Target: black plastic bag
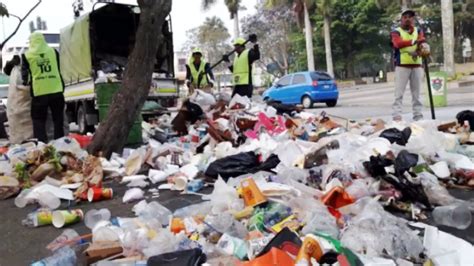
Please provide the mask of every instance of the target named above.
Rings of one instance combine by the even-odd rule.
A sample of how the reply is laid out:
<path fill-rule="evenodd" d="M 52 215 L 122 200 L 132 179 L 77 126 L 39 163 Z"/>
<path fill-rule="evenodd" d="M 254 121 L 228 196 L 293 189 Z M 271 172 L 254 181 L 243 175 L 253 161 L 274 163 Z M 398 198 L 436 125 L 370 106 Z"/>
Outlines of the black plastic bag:
<path fill-rule="evenodd" d="M 456 118 L 459 124 L 462 125 L 464 124 L 464 121 L 468 121 L 470 126 L 470 130 L 473 131 L 474 131 L 474 111 L 470 110 L 466 110 L 459 112 L 456 116 Z"/>
<path fill-rule="evenodd" d="M 385 167 L 393 164 L 393 160 L 386 158 L 386 156 L 381 156 L 380 154 L 377 156 L 370 156 L 370 157 L 369 161 L 362 162 L 364 167 L 369 173 L 372 177 L 380 177 L 386 175 Z"/>
<path fill-rule="evenodd" d="M 262 250 L 256 257 L 262 256 L 263 255 L 270 251 L 272 247 L 280 249 L 295 256 L 299 253 L 298 252 L 302 245 L 302 242 L 298 235 L 292 231 L 287 227 L 285 227 L 276 235 L 270 241 Z"/>
<path fill-rule="evenodd" d="M 402 150 L 398 155 L 395 160 L 394 164 L 395 170 L 396 175 L 400 177 L 402 175 L 412 167 L 416 166 L 418 162 L 418 154 L 409 153 L 408 151 L 404 150 Z"/>
<path fill-rule="evenodd" d="M 396 143 L 400 145 L 405 146 L 409 139 L 411 135 L 411 129 L 407 126 L 403 131 L 397 130 L 399 129 L 393 128 L 387 129 L 382 132 L 379 137 L 385 138 L 389 140 L 391 144 L 392 143 Z"/>
<path fill-rule="evenodd" d="M 415 184 L 411 182 L 403 175 L 398 177 L 389 174 L 382 177 L 384 178 L 382 179 L 394 186 L 394 188 L 402 193 L 402 200 L 421 203 L 429 209 L 433 208 L 432 207 L 425 193 L 421 184 Z"/>
<path fill-rule="evenodd" d="M 168 253 L 150 257 L 147 262 L 147 266 L 194 266 L 201 265 L 206 262 L 207 258 L 200 248 L 194 248 L 196 249 L 185 250 Z"/>
<path fill-rule="evenodd" d="M 216 178 L 220 175 L 226 182 L 230 177 L 235 177 L 246 174 L 250 173 L 254 173 L 260 171 L 268 171 L 276 167 L 280 162 L 280 161 L 276 155 L 271 155 L 264 163 L 260 163 L 257 155 L 253 152 L 247 152 L 230 156 L 217 160 L 210 164 L 205 173 L 206 176 Z"/>

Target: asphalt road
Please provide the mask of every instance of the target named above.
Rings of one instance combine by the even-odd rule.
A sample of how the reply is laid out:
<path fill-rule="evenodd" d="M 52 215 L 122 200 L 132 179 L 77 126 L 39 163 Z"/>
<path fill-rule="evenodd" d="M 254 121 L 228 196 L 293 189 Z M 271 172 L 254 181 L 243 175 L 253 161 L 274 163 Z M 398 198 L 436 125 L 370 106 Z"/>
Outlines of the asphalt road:
<path fill-rule="evenodd" d="M 316 103 L 309 111 L 315 113 L 319 113 L 325 111 L 330 114 L 351 119 L 359 119 L 374 118 L 391 119 L 392 109 L 392 105 L 394 98 L 394 83 L 380 83 L 382 84 L 361 85 L 348 88 L 341 88 L 338 102 L 335 108 L 329 108 L 323 103 Z M 453 89 L 448 89 L 447 100 L 448 105 L 445 107 L 436 107 L 435 110 L 436 119 L 443 121 L 452 121 L 458 112 L 468 109 L 474 109 L 474 86 L 469 86 Z M 403 102 L 403 119 L 410 122 L 412 118 L 411 111 L 411 95 L 408 88 L 405 92 Z M 427 99 L 423 90 L 422 97 L 424 105 L 423 114 L 425 119 L 431 119 L 431 114 Z"/>

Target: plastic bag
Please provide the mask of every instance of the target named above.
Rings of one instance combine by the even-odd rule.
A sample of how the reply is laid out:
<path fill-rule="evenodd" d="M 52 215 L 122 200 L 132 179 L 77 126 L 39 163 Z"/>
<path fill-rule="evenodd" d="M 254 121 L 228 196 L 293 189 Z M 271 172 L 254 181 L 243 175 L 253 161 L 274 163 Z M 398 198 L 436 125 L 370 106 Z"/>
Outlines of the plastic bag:
<path fill-rule="evenodd" d="M 399 153 L 394 162 L 395 172 L 397 176 L 401 176 L 402 175 L 412 167 L 416 166 L 418 162 L 418 154 L 409 153 L 408 151 L 404 150 Z"/>
<path fill-rule="evenodd" d="M 464 126 L 464 122 L 467 121 L 469 122 L 471 132 L 472 131 L 474 131 L 474 111 L 470 110 L 465 110 L 460 112 L 456 115 L 456 119 L 457 119 L 459 124 Z"/>
<path fill-rule="evenodd" d="M 210 164 L 205 173 L 209 177 L 217 178 L 219 175 L 226 180 L 231 177 L 236 177 L 245 174 L 250 173 L 254 173 L 259 171 L 270 170 L 276 167 L 280 162 L 280 161 L 276 155 L 271 155 L 264 163 L 260 163 L 257 155 L 253 152 L 247 152 L 230 156 L 217 160 Z"/>
<path fill-rule="evenodd" d="M 214 189 L 212 193 L 208 195 L 203 196 L 203 200 L 210 200 L 212 207 L 212 213 L 218 213 L 223 212 L 227 210 L 232 209 L 233 202 L 238 201 L 239 197 L 236 190 L 232 187 L 227 185 L 220 176 L 216 181 L 214 185 Z"/>
<path fill-rule="evenodd" d="M 384 130 L 379 136 L 387 139 L 392 143 L 396 143 L 400 145 L 405 146 L 412 133 L 410 128 L 408 127 L 407 127 L 401 131 L 395 128 L 392 128 Z"/>
<path fill-rule="evenodd" d="M 390 256 L 397 258 L 411 258 L 418 259 L 424 248 L 420 238 L 417 236 L 416 232 L 411 230 L 407 225 L 407 221 L 396 217 L 385 211 L 382 206 L 372 199 L 363 207 L 361 212 L 352 219 L 341 235 L 341 242 L 343 246 L 353 251 L 370 256 L 381 256 L 386 253 Z"/>

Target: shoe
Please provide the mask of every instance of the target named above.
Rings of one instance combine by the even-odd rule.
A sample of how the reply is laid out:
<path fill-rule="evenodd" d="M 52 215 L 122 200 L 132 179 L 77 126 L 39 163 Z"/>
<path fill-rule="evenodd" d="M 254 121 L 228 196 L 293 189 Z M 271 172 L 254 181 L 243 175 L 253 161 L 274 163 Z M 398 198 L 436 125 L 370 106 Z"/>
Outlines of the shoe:
<path fill-rule="evenodd" d="M 413 117 L 413 121 L 418 121 L 423 119 L 423 118 L 422 114 L 421 116 L 415 116 Z"/>

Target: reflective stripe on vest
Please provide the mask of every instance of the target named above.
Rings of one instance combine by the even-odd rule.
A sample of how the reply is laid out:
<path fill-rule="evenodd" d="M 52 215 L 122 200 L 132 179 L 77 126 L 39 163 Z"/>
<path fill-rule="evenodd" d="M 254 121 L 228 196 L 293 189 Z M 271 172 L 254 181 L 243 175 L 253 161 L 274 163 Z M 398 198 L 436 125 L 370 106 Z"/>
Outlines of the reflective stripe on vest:
<path fill-rule="evenodd" d="M 27 53 L 25 56 L 29 64 L 30 69 L 34 96 L 39 96 L 57 93 L 63 91 L 63 87 L 60 75 L 56 56 L 54 48 L 48 48 L 45 52 L 38 55 L 31 55 Z"/>
<path fill-rule="evenodd" d="M 246 49 L 240 55 L 236 55 L 234 58 L 233 69 L 233 79 L 234 85 L 246 85 L 250 84 L 249 75 L 250 70 L 249 61 L 249 51 L 250 50 Z"/>
<path fill-rule="evenodd" d="M 190 69 L 192 77 L 192 84 L 196 87 L 204 86 L 208 85 L 208 82 L 207 75 L 205 72 L 205 68 L 206 62 L 203 60 L 202 59 L 198 71 L 195 67 L 193 58 L 191 58 L 188 63 L 188 65 Z M 200 73 L 204 73 L 201 81 L 199 85 L 198 83 L 199 79 L 199 75 Z"/>
<path fill-rule="evenodd" d="M 415 57 L 415 61 L 410 53 L 415 52 L 417 49 L 417 44 L 414 45 L 406 47 L 400 49 L 400 65 L 421 65 L 422 63 L 422 58 L 419 56 Z M 418 30 L 415 26 L 412 34 L 409 33 L 400 27 L 398 27 L 397 30 L 399 32 L 401 37 L 403 41 L 410 41 L 417 40 L 418 38 Z"/>

